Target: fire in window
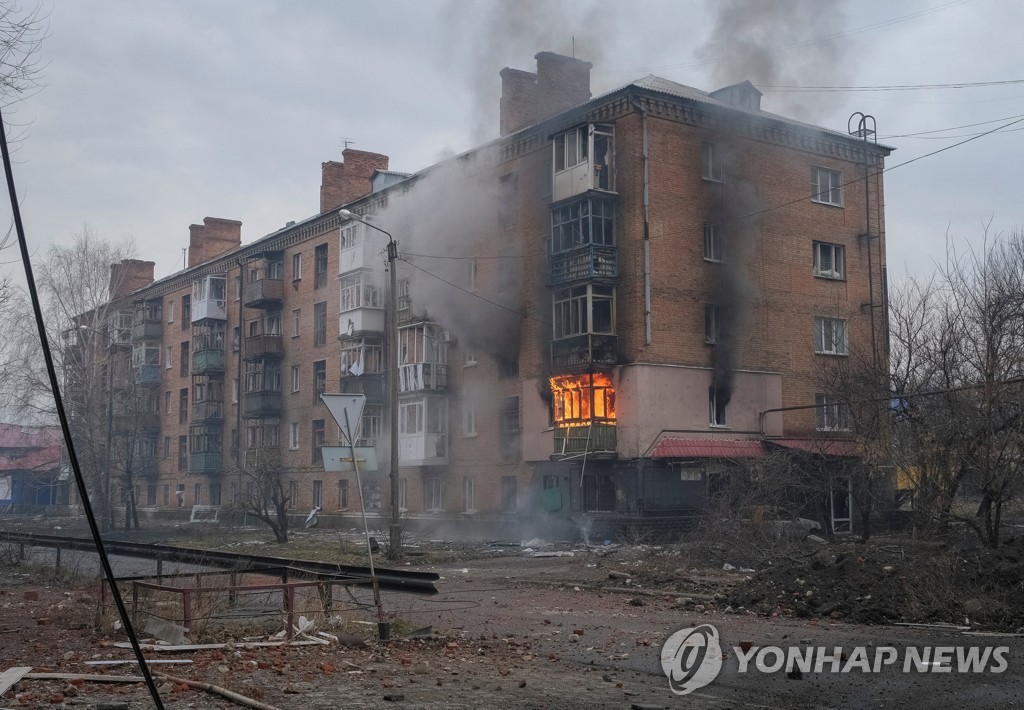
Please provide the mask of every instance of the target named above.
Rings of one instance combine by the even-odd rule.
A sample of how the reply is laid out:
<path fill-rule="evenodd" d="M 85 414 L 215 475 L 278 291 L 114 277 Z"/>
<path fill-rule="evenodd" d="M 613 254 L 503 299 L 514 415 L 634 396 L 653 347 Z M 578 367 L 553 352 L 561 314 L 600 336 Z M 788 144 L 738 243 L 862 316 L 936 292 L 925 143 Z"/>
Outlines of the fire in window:
<path fill-rule="evenodd" d="M 553 419 L 556 426 L 568 426 L 587 425 L 593 422 L 614 423 L 616 418 L 615 401 L 615 393 L 610 376 L 600 373 L 575 376 L 559 376 L 549 379 L 553 397 Z"/>

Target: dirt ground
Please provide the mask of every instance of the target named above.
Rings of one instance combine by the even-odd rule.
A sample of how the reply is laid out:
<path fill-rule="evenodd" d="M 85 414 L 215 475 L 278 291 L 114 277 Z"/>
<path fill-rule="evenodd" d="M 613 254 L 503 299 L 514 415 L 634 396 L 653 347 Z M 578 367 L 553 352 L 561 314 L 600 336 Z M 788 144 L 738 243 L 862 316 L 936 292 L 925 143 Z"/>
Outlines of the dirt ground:
<path fill-rule="evenodd" d="M 369 590 L 356 591 L 337 618 L 319 618 L 317 629 L 339 638 L 324 645 L 245 648 L 242 638 L 282 628 L 282 614 L 270 614 L 262 629 L 211 626 L 199 640 L 225 642 L 225 647 L 181 652 L 150 652 L 146 658 L 185 662 L 153 665 L 153 672 L 214 684 L 278 708 L 611 708 L 698 707 L 712 708 L 943 707 L 1005 708 L 1024 705 L 1024 639 L 1013 633 L 1023 605 L 1011 606 L 1021 590 L 1018 549 L 1011 546 L 996 559 L 965 556 L 957 563 L 982 589 L 989 584 L 990 600 L 958 597 L 955 607 L 926 607 L 926 595 L 913 591 L 914 570 L 923 565 L 931 575 L 930 557 L 905 544 L 885 541 L 867 548 L 847 543 L 792 548 L 761 570 L 749 571 L 741 560 L 724 570 L 728 550 L 681 546 L 467 545 L 420 541 L 408 566 L 436 571 L 442 576 L 435 597 L 385 593 L 382 601 L 397 637 L 387 643 L 377 642 Z M 28 561 L 0 566 L 0 672 L 14 666 L 32 666 L 35 673 L 137 675 L 132 663 L 91 665 L 87 661 L 132 661 L 110 610 L 98 615 L 98 588 L 87 560 L 63 561 L 81 574 L 53 576 L 50 553 L 36 550 Z M 1002 673 L 902 673 L 895 666 L 880 673 L 741 674 L 732 648 L 746 641 L 756 646 L 834 647 L 999 645 L 1008 647 L 1008 669 Z M 24 679 L 0 698 L 0 707 L 153 707 L 147 689 L 140 683 Z M 726 650 L 722 674 L 710 685 L 684 698 L 671 693 L 660 663 L 661 645 L 675 630 L 707 623 L 716 626 Z M 237 708 L 236 703 L 162 677 L 159 682 L 165 708 Z M 964 625 L 960 610 L 987 616 L 985 623 L 968 622 L 972 630 L 989 629 L 990 636 L 967 636 L 958 628 L 898 626 L 914 610 L 931 620 Z M 337 533 L 312 533 L 301 543 L 313 547 L 339 546 Z M 146 573 L 143 561 L 114 559 L 117 575 Z M 261 546 L 259 554 L 273 554 L 273 546 Z"/>

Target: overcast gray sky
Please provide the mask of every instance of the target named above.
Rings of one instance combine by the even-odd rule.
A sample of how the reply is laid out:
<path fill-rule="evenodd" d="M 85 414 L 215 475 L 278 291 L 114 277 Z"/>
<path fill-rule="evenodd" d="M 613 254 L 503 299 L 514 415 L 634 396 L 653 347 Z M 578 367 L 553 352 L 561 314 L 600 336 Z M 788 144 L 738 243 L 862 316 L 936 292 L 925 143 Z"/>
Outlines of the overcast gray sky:
<path fill-rule="evenodd" d="M 851 112 L 875 115 L 881 141 L 895 147 L 889 168 L 1024 117 L 1024 69 L 1020 45 L 1024 6 L 1019 0 L 632 0 L 617 2 L 517 0 L 150 0 L 51 0 L 41 90 L 18 106 L 12 121 L 30 124 L 17 150 L 15 172 L 29 241 L 36 254 L 88 227 L 110 238 L 134 237 L 140 258 L 155 260 L 157 278 L 179 271 L 190 225 L 210 216 L 242 220 L 244 243 L 317 213 L 321 161 L 340 159 L 343 144 L 389 155 L 394 170 L 413 172 L 497 136 L 499 72 L 504 66 L 535 70 L 534 54 L 546 49 L 593 61 L 592 85 L 595 95 L 651 73 L 708 91 L 749 77 L 765 92 L 762 108 L 844 132 Z M 925 273 L 945 252 L 945 234 L 979 243 L 983 224 L 992 219 L 992 234 L 1024 227 L 1024 207 L 1016 163 L 1024 141 L 1024 122 L 888 172 L 886 179 L 889 270 Z M 890 91 L 781 91 L 768 86 L 870 87 L 1000 82 L 994 86 Z M 9 209 L 4 199 L 0 218 L 7 222 Z"/>

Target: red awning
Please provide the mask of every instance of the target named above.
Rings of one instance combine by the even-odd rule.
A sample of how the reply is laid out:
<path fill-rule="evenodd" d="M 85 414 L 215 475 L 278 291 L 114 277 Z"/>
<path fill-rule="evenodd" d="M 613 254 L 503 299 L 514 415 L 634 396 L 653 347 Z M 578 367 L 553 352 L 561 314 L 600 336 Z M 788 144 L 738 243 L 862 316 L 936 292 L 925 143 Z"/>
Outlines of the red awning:
<path fill-rule="evenodd" d="M 650 458 L 703 458 L 736 459 L 763 458 L 767 456 L 767 449 L 761 441 L 753 440 L 693 439 L 667 437 L 660 440 L 650 454 Z"/>
<path fill-rule="evenodd" d="M 769 439 L 768 443 L 784 448 L 803 451 L 814 454 L 845 457 L 857 457 L 862 455 L 857 441 L 837 439 L 820 439 Z"/>

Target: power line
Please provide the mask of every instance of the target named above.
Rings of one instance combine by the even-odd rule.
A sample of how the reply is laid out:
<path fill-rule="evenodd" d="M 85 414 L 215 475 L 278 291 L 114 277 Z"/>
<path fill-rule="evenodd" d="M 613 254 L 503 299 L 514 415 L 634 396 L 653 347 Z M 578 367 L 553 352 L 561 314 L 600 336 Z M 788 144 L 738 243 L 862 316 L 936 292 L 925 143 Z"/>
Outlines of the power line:
<path fill-rule="evenodd" d="M 978 88 L 1024 84 L 1024 79 L 1009 79 L 1003 80 L 980 82 L 963 82 L 936 84 L 889 85 L 867 86 L 810 86 L 788 85 L 767 85 L 757 84 L 758 88 L 767 92 L 779 93 L 822 92 L 868 92 L 913 91 L 953 89 Z"/>
<path fill-rule="evenodd" d="M 896 134 L 881 136 L 878 137 L 883 140 L 907 137 L 914 137 L 957 130 L 1011 120 L 1024 117 L 1024 113 L 1012 116 L 969 124 L 941 129 L 902 134 Z"/>

